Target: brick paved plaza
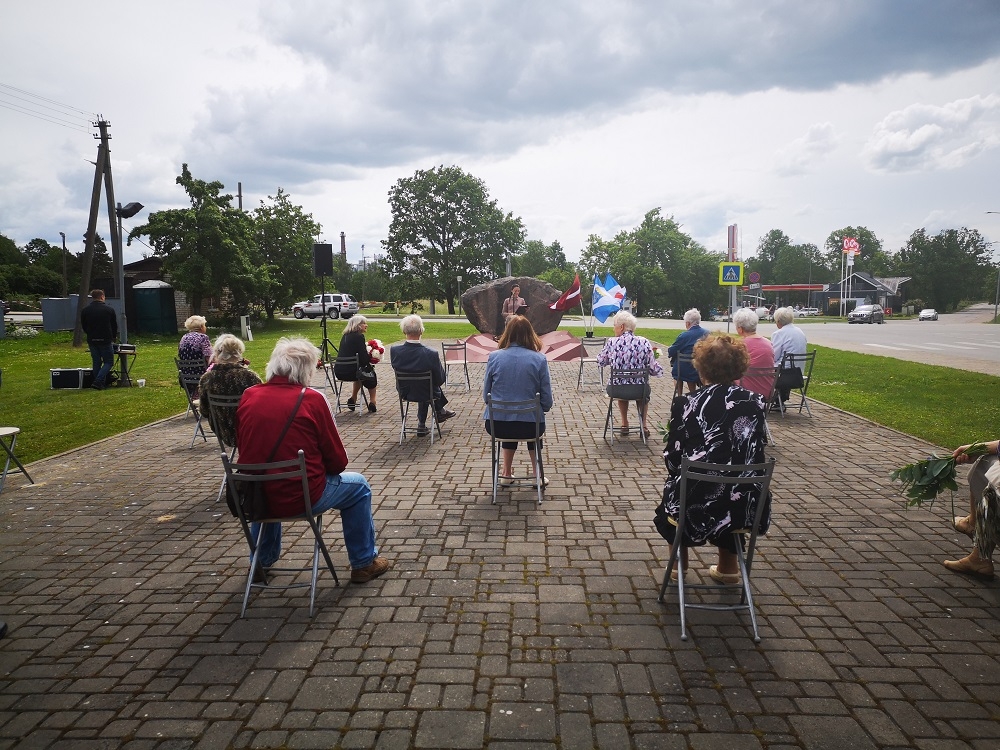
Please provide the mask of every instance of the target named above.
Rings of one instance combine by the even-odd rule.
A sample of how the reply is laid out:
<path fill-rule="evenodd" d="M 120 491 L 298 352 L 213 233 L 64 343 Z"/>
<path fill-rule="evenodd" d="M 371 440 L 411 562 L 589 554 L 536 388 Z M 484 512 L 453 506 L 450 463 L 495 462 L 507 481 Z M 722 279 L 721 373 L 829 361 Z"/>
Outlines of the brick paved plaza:
<path fill-rule="evenodd" d="M 693 612 L 688 642 L 681 642 L 675 596 L 656 602 L 668 549 L 650 523 L 665 474 L 657 436 L 645 447 L 636 435 L 610 446 L 601 435 L 607 400 L 597 384 L 576 391 L 577 363 L 551 364 L 556 403 L 548 420 L 546 459 L 551 484 L 539 509 L 530 491 L 506 492 L 491 506 L 489 443 L 481 421 L 482 364 L 471 364 L 472 394 L 448 388 L 456 418 L 444 424 L 441 443 L 411 437 L 399 447 L 397 407 L 389 365 L 380 365 L 380 413 L 344 413 L 337 419 L 353 464 L 371 480 L 382 553 L 396 565 L 371 585 L 352 585 L 335 514 L 327 534 L 342 585 L 321 574 L 316 615 L 309 619 L 307 590 L 255 593 L 244 620 L 239 615 L 245 572 L 245 542 L 237 523 L 215 499 L 222 471 L 215 440 L 189 448 L 193 420 L 180 416 L 29 466 L 37 485 L 12 476 L 0 499 L 0 616 L 11 628 L 0 644 L 0 748 L 559 748 L 826 749 L 857 748 L 994 749 L 1000 747 L 1000 587 L 946 572 L 940 560 L 963 555 L 971 543 L 948 526 L 951 509 L 947 497 L 932 510 L 906 510 L 887 474 L 935 447 L 814 402 L 812 416 L 772 417 L 776 460 L 774 523 L 761 543 L 754 571 L 762 642 L 753 644 L 746 614 Z M 653 379 L 652 422 L 666 419 L 672 381 Z M 692 557 L 692 570 L 707 581 L 708 551 Z"/>

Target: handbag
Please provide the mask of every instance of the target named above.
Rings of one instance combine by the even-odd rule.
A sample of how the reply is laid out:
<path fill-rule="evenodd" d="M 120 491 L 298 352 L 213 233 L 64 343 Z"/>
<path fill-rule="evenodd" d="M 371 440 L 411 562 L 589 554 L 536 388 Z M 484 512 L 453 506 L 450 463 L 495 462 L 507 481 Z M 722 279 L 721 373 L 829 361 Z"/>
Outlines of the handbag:
<path fill-rule="evenodd" d="M 357 372 L 359 379 L 365 379 L 370 380 L 376 377 L 374 366 L 368 365 L 367 367 L 363 366 L 358 368 Z"/>
<path fill-rule="evenodd" d="M 234 491 L 226 493 L 227 505 L 233 517 L 239 517 L 241 512 L 246 521 L 254 521 L 268 517 L 269 513 L 267 507 L 266 496 L 262 482 L 242 482 L 236 481 Z M 292 423 L 306 392 L 306 388 L 302 387 L 299 397 L 265 464 L 271 462 Z"/>
<path fill-rule="evenodd" d="M 804 378 L 801 368 L 796 367 L 782 368 L 779 372 L 775 386 L 779 390 L 785 391 L 793 389 L 800 389 L 804 387 Z"/>

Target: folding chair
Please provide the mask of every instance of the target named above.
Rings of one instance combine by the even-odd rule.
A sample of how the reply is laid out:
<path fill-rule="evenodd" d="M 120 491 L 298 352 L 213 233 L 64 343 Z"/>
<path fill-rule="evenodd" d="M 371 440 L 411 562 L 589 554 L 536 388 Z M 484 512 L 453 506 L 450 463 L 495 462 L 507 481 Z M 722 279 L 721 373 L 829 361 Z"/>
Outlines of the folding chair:
<path fill-rule="evenodd" d="M 200 411 L 196 396 L 205 365 L 204 360 L 180 360 L 175 358 L 178 369 L 179 383 L 188 400 L 188 409 L 185 414 L 189 412 L 193 414 L 196 420 L 190 448 L 193 448 L 197 437 L 200 433 L 206 443 L 207 439 L 202 423 L 203 416 Z M 198 366 L 202 368 L 201 372 L 193 373 L 191 369 Z"/>
<path fill-rule="evenodd" d="M 402 444 L 405 436 L 409 431 L 416 434 L 420 427 L 407 427 L 408 410 L 411 403 L 421 404 L 425 402 L 428 406 L 428 413 L 430 441 L 433 446 L 435 428 L 439 439 L 443 439 L 433 397 L 434 389 L 432 372 L 426 371 L 421 373 L 405 373 L 395 372 L 396 388 L 398 393 L 401 418 L 400 445 Z M 403 385 L 406 385 L 407 396 L 403 397 Z"/>
<path fill-rule="evenodd" d="M 678 354 L 677 357 L 677 367 L 678 377 L 675 381 L 675 388 L 673 396 L 675 398 L 684 394 L 684 383 L 693 381 L 683 381 L 681 378 L 682 366 L 686 364 L 688 365 L 692 364 L 692 355 Z M 699 385 L 699 381 L 694 381 L 697 387 Z"/>
<path fill-rule="evenodd" d="M 322 514 L 313 514 L 304 452 L 300 449 L 296 459 L 258 464 L 246 464 L 232 463 L 225 451 L 220 452 L 226 475 L 226 484 L 233 500 L 241 526 L 250 548 L 251 554 L 241 612 L 241 619 L 245 614 L 252 588 L 285 589 L 310 587 L 310 617 L 314 614 L 316 587 L 319 569 L 319 557 L 321 553 L 336 585 L 340 585 L 338 577 L 322 535 Z M 311 570 L 311 581 L 280 585 L 253 582 L 254 574 L 259 562 L 260 543 L 265 523 L 287 523 L 304 520 L 311 528 L 314 540 L 311 566 L 295 567 L 271 567 L 269 573 L 299 573 Z M 261 524 L 255 537 L 251 530 L 250 522 L 243 513 L 236 496 L 237 489 L 241 484 L 297 481 L 301 481 L 304 505 L 303 513 L 295 516 L 256 519 L 252 522 Z M 272 485 L 276 491 L 279 485 Z"/>
<path fill-rule="evenodd" d="M 605 382 L 604 367 L 597 364 L 596 354 L 600 353 L 603 349 L 607 341 L 607 337 L 593 338 L 585 338 L 581 338 L 580 359 L 580 363 L 577 388 L 579 391 L 583 383 L 584 369 L 586 364 L 593 364 L 598 367 L 600 384 L 604 388 Z"/>
<path fill-rule="evenodd" d="M 347 407 L 346 402 L 342 404 L 341 397 L 344 384 L 358 382 L 356 378 L 349 380 L 343 380 L 337 377 L 335 371 L 337 366 L 350 367 L 356 372 L 359 366 L 359 355 L 343 356 L 339 355 L 335 357 L 328 373 L 328 382 L 330 382 L 334 390 L 336 399 L 336 410 L 338 414 Z M 368 405 L 368 401 L 364 386 L 359 391 L 366 408 Z"/>
<path fill-rule="evenodd" d="M 15 454 L 16 441 L 20 431 L 19 427 L 0 426 L 0 445 L 6 454 L 6 459 L 2 474 L 0 477 L 0 492 L 2 492 L 11 462 L 13 461 L 16 466 L 15 472 L 23 473 L 30 483 L 34 484 L 33 480 Z"/>
<path fill-rule="evenodd" d="M 464 372 L 465 385 L 467 391 L 471 391 L 471 383 L 468 369 L 467 352 L 467 346 L 465 341 L 459 341 L 455 343 L 450 343 L 442 342 L 442 352 L 446 374 L 445 381 L 445 386 L 454 385 L 462 385 L 461 379 L 453 383 L 450 379 L 450 369 L 461 367 Z"/>
<path fill-rule="evenodd" d="M 209 417 L 211 426 L 211 415 L 219 410 L 226 409 L 232 410 L 234 414 L 242 398 L 242 393 L 234 395 L 230 395 L 214 394 L 208 391 L 207 395 L 210 411 Z M 237 446 L 228 446 L 224 443 L 218 430 L 213 427 L 220 449 L 224 454 L 228 451 L 230 463 L 235 460 L 237 452 Z M 224 474 L 216 502 L 222 501 L 226 488 L 226 478 Z"/>
<path fill-rule="evenodd" d="M 658 599 L 662 604 L 675 563 L 677 567 L 677 583 L 682 641 L 687 641 L 686 622 L 686 609 L 698 609 L 720 611 L 748 610 L 750 616 L 755 644 L 760 642 L 750 580 L 760 523 L 771 501 L 769 490 L 775 463 L 774 457 L 761 464 L 740 465 L 720 464 L 693 461 L 683 457 L 679 490 L 680 500 L 675 539 L 664 575 Z M 734 485 L 753 485 L 759 489 L 758 502 L 751 527 L 731 530 L 736 542 L 736 551 L 741 581 L 735 584 L 685 584 L 683 557 L 680 553 L 684 538 L 689 482 Z M 735 589 L 741 590 L 739 602 L 734 604 L 718 603 L 691 603 L 686 600 L 686 589 L 708 589 L 725 592 Z"/>
<path fill-rule="evenodd" d="M 796 354 L 786 353 L 783 357 L 780 365 L 780 369 L 793 368 L 797 367 L 801 370 L 803 378 L 803 387 L 792 389 L 798 391 L 800 396 L 800 401 L 798 405 L 799 415 L 804 406 L 809 417 L 812 417 L 807 400 L 807 393 L 810 381 L 816 354 L 816 350 L 802 354 Z M 786 410 L 786 406 L 782 403 L 780 403 L 781 411 L 783 417 Z"/>
<path fill-rule="evenodd" d="M 604 439 L 607 440 L 609 429 L 611 433 L 611 444 L 614 445 L 614 414 L 615 400 L 636 401 L 639 418 L 639 432 L 644 444 L 647 444 L 647 434 L 643 427 L 646 412 L 648 405 L 644 395 L 649 385 L 649 367 L 622 369 L 612 367 L 608 381 L 609 387 L 621 385 L 630 388 L 635 387 L 636 397 L 632 398 L 609 397 L 608 409 L 604 429 Z"/>
<path fill-rule="evenodd" d="M 766 438 L 769 445 L 775 448 L 776 444 L 766 419 L 771 406 L 776 400 L 776 384 L 779 367 L 752 367 L 747 369 L 738 384 L 742 387 L 762 395 L 765 401 L 765 414 L 764 425 Z"/>
<path fill-rule="evenodd" d="M 544 475 L 541 444 L 543 412 L 540 401 L 540 394 L 536 393 L 534 399 L 518 401 L 493 400 L 489 392 L 486 396 L 486 404 L 490 427 L 491 439 L 492 483 L 493 503 L 496 504 L 501 460 L 501 442 L 510 442 L 504 439 L 496 437 L 495 417 L 500 416 L 515 416 L 518 421 L 529 421 L 528 416 L 534 421 L 534 441 L 533 462 L 534 478 L 512 479 L 508 488 L 529 484 L 533 485 L 537 493 L 537 503 L 539 507 L 542 503 L 544 488 Z"/>

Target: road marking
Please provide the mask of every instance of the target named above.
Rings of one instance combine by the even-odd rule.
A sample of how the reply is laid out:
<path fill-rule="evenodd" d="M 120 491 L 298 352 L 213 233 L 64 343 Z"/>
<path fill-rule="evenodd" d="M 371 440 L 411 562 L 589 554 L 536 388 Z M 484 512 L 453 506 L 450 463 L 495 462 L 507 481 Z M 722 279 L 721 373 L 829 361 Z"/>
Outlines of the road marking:
<path fill-rule="evenodd" d="M 950 348 L 953 348 L 965 350 L 974 350 L 978 348 L 977 346 L 962 346 L 953 344 L 939 343 L 938 346 Z"/>
<path fill-rule="evenodd" d="M 916 348 L 925 350 L 936 351 L 938 347 L 936 346 L 923 345 L 913 344 L 908 345 Z"/>
<path fill-rule="evenodd" d="M 982 342 L 967 342 L 959 341 L 958 344 L 966 344 L 978 346 L 985 346 L 989 347 L 1000 348 L 1000 343 Z"/>
<path fill-rule="evenodd" d="M 906 348 L 881 344 L 868 343 L 866 341 L 863 345 L 876 348 L 887 349 L 897 351 L 910 351 Z"/>

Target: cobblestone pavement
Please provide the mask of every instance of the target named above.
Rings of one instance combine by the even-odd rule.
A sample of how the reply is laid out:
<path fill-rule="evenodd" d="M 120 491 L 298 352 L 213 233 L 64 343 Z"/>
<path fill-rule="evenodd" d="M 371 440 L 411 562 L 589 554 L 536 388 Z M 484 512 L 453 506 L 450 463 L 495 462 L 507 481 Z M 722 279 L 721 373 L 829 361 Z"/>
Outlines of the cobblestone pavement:
<path fill-rule="evenodd" d="M 306 591 L 265 591 L 253 597 L 245 619 L 239 618 L 246 546 L 235 520 L 215 500 L 222 470 L 215 441 L 189 448 L 192 421 L 180 416 L 31 465 L 35 486 L 14 475 L 0 498 L 0 615 L 11 629 L 0 645 L 0 748 L 482 748 L 924 748 L 1000 748 L 999 586 L 948 573 L 939 561 L 964 554 L 971 543 L 948 527 L 948 499 L 931 510 L 905 510 L 888 471 L 934 447 L 814 402 L 811 416 L 772 417 L 777 462 L 774 524 L 762 542 L 754 572 L 763 642 L 752 643 L 745 614 L 693 612 L 690 640 L 681 643 L 675 598 L 656 602 L 668 548 L 650 524 L 665 473 L 656 441 L 645 447 L 636 435 L 610 446 L 600 435 L 607 401 L 597 384 L 576 390 L 577 363 L 552 364 L 556 403 L 549 417 L 546 450 L 550 486 L 540 509 L 529 491 L 504 492 L 493 506 L 489 490 L 490 452 L 481 421 L 482 365 L 471 365 L 473 393 L 449 388 L 458 417 L 446 423 L 440 443 L 410 437 L 398 446 L 398 412 L 388 366 L 384 366 L 379 413 L 344 413 L 338 420 L 353 462 L 373 483 L 380 544 L 396 568 L 370 585 L 352 585 L 336 519 L 330 526 L 331 551 L 342 574 L 339 588 L 321 574 L 316 615 L 309 619 Z M 666 417 L 672 382 L 658 378 L 653 385 L 653 422 Z M 692 572 L 704 579 L 710 555 L 693 555 Z M 285 558 L 306 558 L 305 548 L 286 549 Z"/>

